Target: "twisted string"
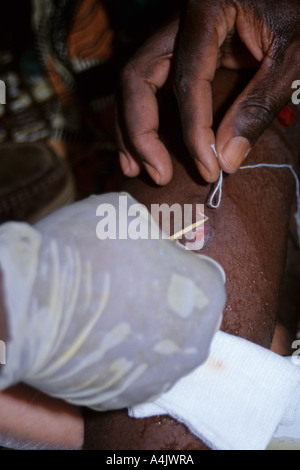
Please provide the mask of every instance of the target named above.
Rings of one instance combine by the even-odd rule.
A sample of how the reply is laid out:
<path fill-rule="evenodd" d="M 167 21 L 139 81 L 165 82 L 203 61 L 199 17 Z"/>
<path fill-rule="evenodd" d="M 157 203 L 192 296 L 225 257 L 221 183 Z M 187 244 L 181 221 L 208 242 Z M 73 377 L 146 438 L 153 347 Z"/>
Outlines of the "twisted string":
<path fill-rule="evenodd" d="M 260 164 L 244 166 L 240 167 L 240 170 L 254 169 L 259 168 L 271 168 L 286 169 L 290 170 L 295 180 L 296 187 L 297 210 L 295 214 L 295 218 L 297 227 L 299 248 L 300 246 L 300 185 L 299 178 L 297 174 L 292 166 L 287 164 L 272 164 L 262 163 Z M 207 204 L 209 208 L 215 209 L 219 208 L 222 200 L 222 194 L 223 182 L 224 178 L 223 171 L 221 171 L 219 179 L 212 192 L 208 200 Z M 216 153 L 214 146 L 213 149 Z"/>

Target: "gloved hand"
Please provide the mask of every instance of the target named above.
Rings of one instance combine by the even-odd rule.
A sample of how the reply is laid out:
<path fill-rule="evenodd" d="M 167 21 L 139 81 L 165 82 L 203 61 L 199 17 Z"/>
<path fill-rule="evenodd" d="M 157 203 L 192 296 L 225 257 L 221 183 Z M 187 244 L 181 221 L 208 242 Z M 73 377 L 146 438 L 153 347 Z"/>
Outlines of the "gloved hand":
<path fill-rule="evenodd" d="M 183 135 L 187 148 L 203 178 L 210 183 L 216 181 L 222 168 L 226 173 L 235 173 L 255 143 L 280 111 L 291 99 L 293 93 L 292 84 L 300 78 L 299 57 L 300 6 L 299 0 L 272 0 L 188 0 L 182 17 L 173 20 L 155 34 L 139 49 L 126 66 L 122 75 L 122 89 L 119 111 L 118 141 L 122 168 L 126 176 L 136 176 L 143 165 L 157 184 L 166 184 L 172 179 L 172 163 L 167 149 L 159 137 L 159 106 L 156 93 L 168 83 L 174 72 L 176 93 L 181 119 Z M 232 69 L 259 68 L 256 74 L 229 109 L 219 127 L 216 138 L 212 129 L 213 113 L 211 84 L 218 66 Z M 215 158 L 213 147 L 215 145 L 219 158 Z"/>
<path fill-rule="evenodd" d="M 159 239 L 133 240 L 128 238 L 100 240 L 95 233 L 99 220 L 96 216 L 98 205 L 109 204 L 115 209 L 119 228 L 127 230 L 130 218 L 124 217 L 123 207 L 119 207 L 119 192 L 103 196 L 93 197 L 62 209 L 41 221 L 34 228 L 25 224 L 7 223 L 0 228 L 0 261 L 3 277 L 10 339 L 7 346 L 7 362 L 0 375 L 0 390 L 22 381 L 48 394 L 78 405 L 86 406 L 99 410 L 124 408 L 147 400 L 170 388 L 177 380 L 198 366 L 207 358 L 211 341 L 219 324 L 225 301 L 225 291 L 222 271 L 214 261 L 184 250 L 168 240 Z M 141 231 L 154 223 L 148 212 L 141 223 Z M 127 202 L 129 208 L 137 202 L 128 195 Z"/>

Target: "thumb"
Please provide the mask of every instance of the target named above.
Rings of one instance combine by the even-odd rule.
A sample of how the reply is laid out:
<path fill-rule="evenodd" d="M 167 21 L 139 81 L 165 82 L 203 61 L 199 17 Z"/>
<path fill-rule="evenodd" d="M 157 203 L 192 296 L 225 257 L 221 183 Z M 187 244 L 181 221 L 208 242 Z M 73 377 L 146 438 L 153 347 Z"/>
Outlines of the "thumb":
<path fill-rule="evenodd" d="M 221 123 L 216 136 L 216 147 L 219 157 L 219 164 L 224 171 L 230 174 L 236 172 L 247 156 L 254 145 L 262 134 L 270 125 L 274 119 L 281 110 L 291 99 L 291 89 L 293 81 L 293 76 L 297 74 L 295 71 L 286 72 L 287 70 L 283 64 L 276 63 L 267 57 L 263 62 L 259 70 L 230 108 Z"/>

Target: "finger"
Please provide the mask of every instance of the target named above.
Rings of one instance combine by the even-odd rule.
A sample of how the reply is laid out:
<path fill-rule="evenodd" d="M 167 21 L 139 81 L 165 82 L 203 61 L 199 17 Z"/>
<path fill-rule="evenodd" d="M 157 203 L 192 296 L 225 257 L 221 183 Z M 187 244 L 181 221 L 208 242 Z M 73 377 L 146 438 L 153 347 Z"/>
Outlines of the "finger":
<path fill-rule="evenodd" d="M 131 156 L 126 154 L 126 152 L 120 152 L 119 155 L 120 165 L 122 170 L 124 174 L 125 175 L 132 178 L 136 177 L 140 174 L 142 169 L 140 164 Z"/>
<path fill-rule="evenodd" d="M 260 62 L 254 57 L 240 38 L 238 32 L 235 32 L 228 35 L 220 49 L 220 65 L 224 68 L 235 70 L 248 69 L 254 70 L 259 68 Z"/>
<path fill-rule="evenodd" d="M 291 47 L 279 59 L 275 57 L 266 57 L 262 63 L 260 69 L 231 107 L 225 116 L 217 132 L 216 145 L 219 156 L 219 161 L 223 170 L 228 173 L 234 173 L 243 162 L 258 139 L 269 126 L 280 111 L 291 100 L 291 89 L 293 81 L 299 73 L 299 69 L 297 60 L 295 60 L 295 66 L 291 67 L 292 62 L 292 57 L 295 57 L 295 47 Z"/>
<path fill-rule="evenodd" d="M 199 2 L 195 7 L 195 2 L 190 2 L 179 40 L 175 74 L 175 91 L 179 105 L 184 141 L 201 174 L 206 181 L 211 182 L 218 180 L 220 169 L 219 165 L 212 148 L 215 144 L 215 137 L 212 129 L 213 121 L 212 91 L 211 86 L 217 67 L 219 46 L 224 42 L 228 29 L 228 23 L 223 21 L 224 10 L 220 16 L 219 2 L 212 2 L 212 7 L 205 2 Z M 230 25 L 235 23 L 230 9 Z"/>
<path fill-rule="evenodd" d="M 157 100 L 155 92 L 150 85 L 136 76 L 133 81 L 132 77 L 125 87 L 126 96 L 123 100 L 123 107 L 122 111 L 123 121 L 123 128 L 125 129 L 127 144 L 127 154 L 131 155 L 131 164 L 136 159 L 141 162 L 146 169 L 150 176 L 156 183 L 161 185 L 166 184 L 172 179 L 172 165 L 169 153 L 161 141 L 158 134 L 159 124 L 159 113 Z"/>
<path fill-rule="evenodd" d="M 119 125 L 122 132 L 123 141 L 120 148 L 121 154 L 120 161 L 125 170 L 134 175 L 138 172 L 137 161 L 142 163 L 153 180 L 158 184 L 165 185 L 171 180 L 173 171 L 170 154 L 159 137 L 159 111 L 156 93 L 167 81 L 170 72 L 171 62 L 175 40 L 178 28 L 178 20 L 177 19 L 155 34 L 136 55 L 124 70 L 121 81 L 122 87 L 122 95 L 119 110 Z"/>
<path fill-rule="evenodd" d="M 142 169 L 142 164 L 135 158 L 129 153 L 126 147 L 119 124 L 118 119 L 116 120 L 115 131 L 117 144 L 119 152 L 119 159 L 122 171 L 127 176 L 132 178 L 137 177 L 140 173 Z"/>

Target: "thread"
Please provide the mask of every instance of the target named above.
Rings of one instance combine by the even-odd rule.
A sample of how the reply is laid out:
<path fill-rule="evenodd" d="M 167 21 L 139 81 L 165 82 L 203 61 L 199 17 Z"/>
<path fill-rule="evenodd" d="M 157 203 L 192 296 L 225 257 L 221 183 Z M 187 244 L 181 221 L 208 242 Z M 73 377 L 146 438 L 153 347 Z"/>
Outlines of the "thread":
<path fill-rule="evenodd" d="M 210 196 L 208 201 L 207 204 L 209 208 L 215 209 L 219 208 L 222 198 L 223 178 L 223 171 L 221 170 L 219 179 L 217 184 L 216 184 L 214 189 Z M 214 201 L 216 197 L 217 195 L 217 199 L 216 204 Z"/>
<path fill-rule="evenodd" d="M 273 164 L 262 163 L 258 164 L 245 166 L 240 167 L 240 170 L 254 169 L 259 168 L 269 168 L 286 169 L 290 170 L 295 180 L 296 187 L 297 210 L 295 214 L 296 226 L 297 224 L 298 242 L 300 248 L 300 185 L 299 178 L 292 165 L 284 164 Z M 212 193 L 211 194 L 207 203 L 208 207 L 215 209 L 219 208 L 222 200 L 222 194 L 223 182 L 224 178 L 223 171 L 221 170 L 219 179 Z M 215 148 L 212 146 L 213 149 L 217 155 Z"/>
<path fill-rule="evenodd" d="M 219 208 L 222 198 L 223 176 L 223 172 L 221 169 L 218 182 L 215 187 L 207 203 L 208 207 L 215 209 Z M 213 150 L 217 159 L 218 159 L 218 154 L 217 152 L 214 144 L 212 144 L 211 147 Z M 214 198 L 218 195 L 216 204 L 215 202 L 214 204 Z"/>

